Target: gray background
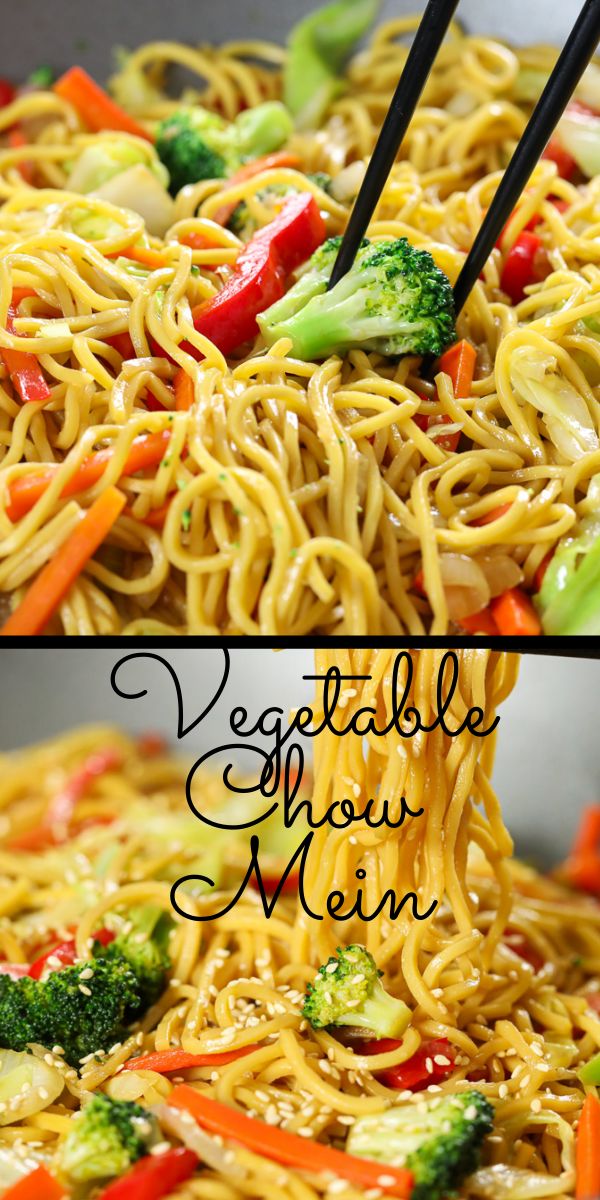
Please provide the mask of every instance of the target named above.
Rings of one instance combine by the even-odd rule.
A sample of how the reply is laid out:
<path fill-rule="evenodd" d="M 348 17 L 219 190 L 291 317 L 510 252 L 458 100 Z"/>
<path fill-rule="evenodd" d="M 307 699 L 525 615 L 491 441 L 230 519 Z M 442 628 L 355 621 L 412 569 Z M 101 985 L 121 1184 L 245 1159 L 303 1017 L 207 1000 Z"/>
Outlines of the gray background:
<path fill-rule="evenodd" d="M 564 853 L 583 804 L 600 800 L 600 740 L 596 708 L 600 679 L 600 662 L 532 655 L 524 657 L 517 687 L 501 711 L 495 782 L 509 826 L 523 855 L 549 863 Z M 0 716 L 0 748 L 6 751 L 81 723 L 113 721 L 134 730 L 158 729 L 176 742 L 176 707 L 171 681 L 158 663 L 138 662 L 119 677 L 123 690 L 149 689 L 146 698 L 123 700 L 110 691 L 110 671 L 129 650 L 43 649 L 32 650 L 4 650 L 0 662 L 3 701 Z M 182 742 L 182 753 L 194 757 L 227 741 L 229 712 L 239 703 L 256 716 L 269 705 L 278 705 L 285 710 L 310 699 L 313 685 L 302 681 L 302 675 L 313 671 L 311 650 L 233 649 L 231 656 L 231 672 L 226 691 L 208 718 Z M 155 651 L 171 662 L 180 680 L 186 709 L 195 716 L 213 695 L 222 670 L 222 653 L 218 650 L 188 649 Z"/>
<path fill-rule="evenodd" d="M 111 63 L 110 52 L 114 45 L 133 47 L 144 41 L 166 39 L 200 42 L 263 37 L 282 42 L 293 22 L 316 5 L 312 0 L 210 0 L 137 0 L 132 5 L 120 0 L 22 0 L 19 4 L 1 0 L 3 33 L 0 70 L 12 78 L 26 76 L 33 67 L 44 61 L 60 70 L 76 60 L 102 78 L 109 74 Z M 457 14 L 470 31 L 490 33 L 514 41 L 563 41 L 580 7 L 579 0 L 502 0 L 462 0 Z M 382 17 L 418 11 L 424 7 L 423 0 L 383 0 Z"/>

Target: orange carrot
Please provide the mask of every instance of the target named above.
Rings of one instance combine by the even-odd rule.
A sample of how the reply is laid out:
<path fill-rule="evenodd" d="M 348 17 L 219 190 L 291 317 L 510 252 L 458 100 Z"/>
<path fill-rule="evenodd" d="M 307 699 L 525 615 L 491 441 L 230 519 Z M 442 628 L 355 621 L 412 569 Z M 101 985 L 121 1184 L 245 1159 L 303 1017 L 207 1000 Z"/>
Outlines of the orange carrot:
<path fill-rule="evenodd" d="M 497 520 L 507 513 L 513 505 L 510 503 L 506 503 L 491 510 L 482 516 L 475 519 L 470 522 L 469 523 L 471 527 L 479 527 L 484 526 Z"/>
<path fill-rule="evenodd" d="M 253 160 L 245 164 L 227 180 L 228 186 L 235 186 L 268 170 L 282 168 L 300 169 L 301 161 L 298 156 L 287 151 L 280 151 Z M 225 226 L 228 222 L 239 201 L 234 201 L 224 204 L 218 208 L 212 218 L 216 223 Z"/>
<path fill-rule="evenodd" d="M 438 361 L 438 370 L 449 375 L 452 381 L 455 398 L 467 398 L 470 394 L 476 362 L 476 352 L 474 348 L 467 340 L 463 339 L 447 349 Z"/>
<path fill-rule="evenodd" d="M 175 1087 L 169 1097 L 169 1105 L 188 1111 L 201 1127 L 239 1144 L 273 1161 L 301 1170 L 307 1170 L 314 1174 L 326 1172 L 350 1182 L 360 1189 L 378 1188 L 384 1193 L 409 1200 L 414 1180 L 412 1172 L 406 1169 L 356 1157 L 314 1140 L 308 1142 L 297 1134 L 269 1125 L 264 1121 L 248 1117 L 238 1109 L 217 1101 L 184 1083 Z"/>
<path fill-rule="evenodd" d="M 111 486 L 99 496 L 54 556 L 39 573 L 16 610 L 11 616 L 0 631 L 0 636 L 31 636 L 41 633 L 67 593 L 112 528 L 125 504 L 125 495 Z"/>
<path fill-rule="evenodd" d="M 596 1094 L 590 1093 L 585 1099 L 578 1126 L 576 1144 L 576 1200 L 596 1200 L 600 1193 L 600 1102 Z"/>
<path fill-rule="evenodd" d="M 9 486 L 9 499 L 5 510 L 11 521 L 17 521 L 31 509 L 52 481 L 57 467 L 53 464 L 20 476 Z M 147 468 L 157 466 L 166 452 L 170 438 L 170 432 L 166 430 L 137 437 L 132 443 L 124 463 L 122 476 L 131 475 Z M 61 497 L 75 495 L 93 486 L 102 476 L 114 453 L 114 446 L 109 446 L 86 457 L 62 489 Z"/>
<path fill-rule="evenodd" d="M 577 857 L 585 853 L 600 852 L 600 805 L 593 805 L 585 808 L 582 815 L 571 851 L 572 856 Z"/>
<path fill-rule="evenodd" d="M 19 149 L 28 144 L 28 141 L 20 125 L 14 125 L 8 132 L 7 138 L 9 146 L 14 149 Z M 17 164 L 17 169 L 25 182 L 31 185 L 33 183 L 34 171 L 34 165 L 33 161 L 23 160 Z"/>
<path fill-rule="evenodd" d="M 210 1054 L 206 1053 L 200 1054 L 190 1053 L 178 1048 L 154 1052 L 127 1060 L 123 1066 L 122 1070 L 151 1070 L 163 1074 L 189 1068 L 210 1066 L 214 1067 L 223 1066 L 249 1054 L 260 1048 L 258 1044 L 251 1044 L 246 1046 L 219 1053 Z"/>
<path fill-rule="evenodd" d="M 11 1186 L 3 1194 L 4 1200 L 59 1200 L 66 1195 L 65 1189 L 48 1171 L 45 1166 L 41 1165 L 32 1172 Z"/>
<path fill-rule="evenodd" d="M 193 379 L 187 374 L 183 368 L 179 368 L 174 377 L 175 407 L 176 411 L 189 411 L 193 405 L 195 396 Z"/>
<path fill-rule="evenodd" d="M 169 265 L 169 259 L 161 252 L 147 247 L 131 245 L 124 249 L 117 252 L 113 252 L 106 257 L 110 258 L 123 257 L 149 267 L 153 270 L 159 269 Z"/>
<path fill-rule="evenodd" d="M 498 636 L 499 630 L 489 608 L 484 608 L 479 612 L 460 619 L 457 623 L 467 632 L 473 634 L 479 633 L 491 636 Z"/>
<path fill-rule="evenodd" d="M 499 633 L 504 636 L 539 636 L 541 632 L 541 623 L 529 598 L 518 586 L 505 592 L 491 601 L 490 608 L 492 616 L 498 628 Z"/>
<path fill-rule="evenodd" d="M 600 895 L 600 854 L 597 852 L 585 851 L 576 856 L 569 857 L 564 864 L 564 875 L 572 887 L 596 896 Z"/>
<path fill-rule="evenodd" d="M 78 66 L 73 66 L 54 85 L 54 92 L 74 107 L 90 130 L 97 132 L 105 130 L 119 130 L 149 140 L 153 140 L 144 127 L 111 99 L 107 94 L 89 75 L 85 70 Z"/>

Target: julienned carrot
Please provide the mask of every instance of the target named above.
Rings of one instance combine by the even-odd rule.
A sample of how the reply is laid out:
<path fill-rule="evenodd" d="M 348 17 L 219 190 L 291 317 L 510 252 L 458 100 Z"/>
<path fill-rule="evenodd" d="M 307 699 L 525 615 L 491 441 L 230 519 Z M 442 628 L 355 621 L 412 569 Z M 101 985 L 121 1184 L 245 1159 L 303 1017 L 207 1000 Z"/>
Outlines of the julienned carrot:
<path fill-rule="evenodd" d="M 223 1066 L 249 1054 L 260 1048 L 256 1043 L 221 1053 L 194 1054 L 178 1048 L 155 1052 L 129 1059 L 123 1066 L 122 1070 L 150 1070 L 163 1074 L 195 1067 L 212 1067 Z"/>
<path fill-rule="evenodd" d="M 8 132 L 7 138 L 10 148 L 16 149 L 20 149 L 28 144 L 27 139 L 20 125 L 14 125 Z M 19 173 L 26 183 L 32 185 L 34 174 L 34 165 L 32 161 L 28 160 L 21 160 L 16 166 Z"/>
<path fill-rule="evenodd" d="M 110 258 L 123 257 L 149 267 L 153 270 L 168 266 L 170 261 L 162 252 L 146 247 L 130 245 L 126 249 L 106 255 Z"/>
<path fill-rule="evenodd" d="M 190 1113 L 200 1126 L 213 1133 L 240 1144 L 254 1152 L 281 1164 L 316 1175 L 327 1172 L 338 1178 L 346 1179 L 357 1187 L 367 1189 L 377 1188 L 385 1193 L 408 1200 L 412 1192 L 413 1176 L 409 1170 L 355 1157 L 314 1140 L 309 1142 L 298 1135 L 268 1124 L 261 1120 L 250 1118 L 237 1109 L 216 1101 L 186 1084 L 175 1086 L 169 1096 L 168 1103 Z"/>
<path fill-rule="evenodd" d="M 189 411 L 193 405 L 195 396 L 193 379 L 187 374 L 183 368 L 179 368 L 174 377 L 175 409 L 178 411 Z"/>
<path fill-rule="evenodd" d="M 576 1141 L 576 1200 L 596 1200 L 600 1193 L 600 1102 L 595 1094 L 591 1093 L 586 1096 L 579 1122 Z"/>
<path fill-rule="evenodd" d="M 507 513 L 512 506 L 510 502 L 503 505 L 501 505 L 489 511 L 482 516 L 475 519 L 470 522 L 471 527 L 482 527 L 499 519 Z"/>
<path fill-rule="evenodd" d="M 57 469 L 54 464 L 17 477 L 9 487 L 9 498 L 6 508 L 7 515 L 13 523 L 29 512 L 51 482 Z M 123 467 L 122 476 L 131 475 L 158 464 L 164 456 L 170 440 L 170 431 L 163 431 L 142 435 L 132 442 Z M 114 447 L 110 446 L 93 453 L 84 459 L 62 490 L 61 497 L 75 495 L 93 486 L 102 476 L 114 453 Z"/>
<path fill-rule="evenodd" d="M 116 488 L 110 486 L 98 497 L 52 559 L 46 565 L 37 576 L 22 601 L 0 631 L 1 636 L 31 636 L 41 633 L 49 620 L 90 559 L 109 533 L 125 505 L 125 495 Z"/>
<path fill-rule="evenodd" d="M 585 853 L 594 852 L 600 852 L 600 805 L 592 805 L 585 808 L 582 815 L 571 851 L 571 855 L 575 857 Z"/>
<path fill-rule="evenodd" d="M 144 128 L 109 97 L 105 91 L 80 66 L 74 66 L 65 73 L 54 85 L 53 89 L 58 96 L 72 104 L 90 130 L 97 132 L 105 130 L 119 130 L 149 140 L 153 140 Z"/>
<path fill-rule="evenodd" d="M 44 1165 L 42 1165 L 3 1192 L 3 1200 L 59 1200 L 66 1195 L 65 1189 L 49 1172 Z"/>
<path fill-rule="evenodd" d="M 490 611 L 501 635 L 506 636 L 539 636 L 541 632 L 541 624 L 538 616 L 529 598 L 518 586 L 507 591 L 490 602 Z"/>
<path fill-rule="evenodd" d="M 281 151 L 252 160 L 245 164 L 227 180 L 227 187 L 235 186 L 268 170 L 284 168 L 300 169 L 301 161 L 298 156 L 287 151 Z M 224 204 L 218 208 L 212 218 L 216 223 L 225 226 L 228 222 L 239 201 L 234 201 Z"/>
<path fill-rule="evenodd" d="M 451 377 L 455 397 L 464 399 L 470 395 L 476 362 L 476 352 L 474 348 L 467 340 L 463 339 L 446 350 L 439 360 L 437 369 Z"/>
<path fill-rule="evenodd" d="M 576 856 L 570 856 L 564 865 L 564 874 L 571 886 L 579 890 L 596 896 L 600 895 L 600 853 L 587 851 Z"/>

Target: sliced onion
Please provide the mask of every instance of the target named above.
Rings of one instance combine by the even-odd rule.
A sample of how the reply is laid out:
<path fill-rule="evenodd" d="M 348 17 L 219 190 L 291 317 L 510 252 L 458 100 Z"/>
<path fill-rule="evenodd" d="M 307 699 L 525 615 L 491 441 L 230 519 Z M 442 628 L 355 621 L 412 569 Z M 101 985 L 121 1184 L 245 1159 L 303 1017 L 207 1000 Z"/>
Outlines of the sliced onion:
<path fill-rule="evenodd" d="M 56 1100 L 64 1089 L 64 1077 L 58 1069 L 29 1053 L 6 1050 L 0 1050 L 0 1104 L 5 1106 L 0 1112 L 0 1125 L 12 1124 L 16 1121 L 41 1111 Z"/>
<path fill-rule="evenodd" d="M 5 1189 L 33 1172 L 45 1159 L 30 1150 L 21 1152 L 14 1147 L 0 1146 L 0 1188 Z"/>
<path fill-rule="evenodd" d="M 453 553 L 440 555 L 440 568 L 449 615 L 452 620 L 457 620 L 481 611 L 490 601 L 490 592 L 486 577 L 479 563 L 468 555 Z"/>
<path fill-rule="evenodd" d="M 568 1172 L 557 1176 L 551 1176 L 503 1164 L 478 1169 L 467 1181 L 469 1194 L 491 1200 L 532 1200 L 532 1198 L 568 1193 L 571 1189 L 573 1181 Z"/>
<path fill-rule="evenodd" d="M 502 553 L 491 553 L 477 557 L 477 562 L 481 567 L 487 582 L 491 598 L 502 594 L 506 591 L 520 584 L 523 579 L 523 573 L 519 565 L 509 555 Z"/>
<path fill-rule="evenodd" d="M 332 181 L 330 190 L 333 198 L 341 204 L 353 199 L 357 195 L 363 181 L 366 170 L 366 163 L 362 161 L 356 161 L 342 169 Z"/>
<path fill-rule="evenodd" d="M 214 1170 L 222 1173 L 229 1179 L 246 1179 L 247 1172 L 235 1159 L 230 1148 L 202 1130 L 189 1114 L 165 1104 L 154 1106 L 153 1111 L 164 1131 L 175 1136 L 189 1149 L 198 1155 L 199 1159 Z"/>

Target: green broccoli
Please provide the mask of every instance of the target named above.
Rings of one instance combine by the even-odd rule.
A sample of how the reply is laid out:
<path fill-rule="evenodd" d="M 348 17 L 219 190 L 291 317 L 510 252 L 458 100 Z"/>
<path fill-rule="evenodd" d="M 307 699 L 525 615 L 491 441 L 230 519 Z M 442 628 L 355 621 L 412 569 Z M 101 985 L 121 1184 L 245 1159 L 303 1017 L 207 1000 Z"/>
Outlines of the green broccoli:
<path fill-rule="evenodd" d="M 98 1091 L 73 1119 L 70 1131 L 58 1149 L 58 1167 L 72 1181 L 84 1183 L 123 1175 L 135 1161 L 147 1154 L 150 1146 L 160 1140 L 156 1118 L 147 1110 L 134 1102 L 115 1100 Z"/>
<path fill-rule="evenodd" d="M 156 140 L 156 152 L 169 172 L 171 193 L 175 196 L 183 186 L 205 179 L 221 178 L 234 173 L 246 159 L 255 158 L 278 149 L 288 138 L 292 131 L 291 119 L 284 106 L 278 101 L 269 101 L 241 113 L 232 124 L 228 124 L 216 114 L 199 106 L 182 108 L 159 124 Z"/>
<path fill-rule="evenodd" d="M 346 1025 L 371 1030 L 377 1038 L 399 1038 L 405 1032 L 411 1020 L 411 1011 L 403 1001 L 388 994 L 380 982 L 381 975 L 371 954 L 363 946 L 352 944 L 344 948 L 338 947 L 337 952 L 320 969 L 313 983 L 308 985 L 303 1006 L 303 1014 L 314 1028 Z"/>
<path fill-rule="evenodd" d="M 249 210 L 248 204 L 244 201 L 240 201 L 236 206 L 227 224 L 227 228 L 234 233 L 244 241 L 248 241 L 260 226 Z M 256 199 L 260 201 L 263 206 L 269 210 L 269 219 L 273 218 L 280 209 L 284 198 L 292 194 L 298 194 L 298 189 L 286 184 L 272 184 L 256 192 Z M 308 173 L 306 177 L 323 190 L 326 194 L 330 194 L 332 180 L 330 176 L 323 172 Z"/>
<path fill-rule="evenodd" d="M 414 1173 L 414 1183 L 411 1200 L 442 1200 L 455 1192 L 465 1178 L 479 1166 L 481 1144 L 493 1126 L 493 1107 L 481 1092 L 470 1090 L 457 1094 L 392 1108 L 376 1115 L 359 1118 L 351 1127 L 346 1147 L 349 1154 L 392 1165 L 405 1166 Z"/>
<path fill-rule="evenodd" d="M 427 251 L 416 249 L 405 238 L 384 240 L 372 243 L 365 239 L 349 272 L 328 292 L 327 288 L 340 240 L 335 238 L 327 241 L 316 251 L 292 288 L 257 319 L 268 346 L 282 337 L 292 338 L 292 354 L 307 361 L 323 358 L 333 353 L 343 354 L 355 346 L 390 356 L 409 354 L 438 356 L 455 337 L 453 292 L 450 282 Z"/>
<path fill-rule="evenodd" d="M 16 979 L 0 974 L 0 1046 L 14 1050 L 25 1050 L 30 1043 L 38 1043 L 50 1048 L 59 1044 L 64 1050 L 64 1058 L 72 1067 L 78 1067 L 82 1059 L 95 1052 L 108 1050 L 113 1043 L 123 1039 L 128 1012 L 139 1009 L 141 999 L 136 976 L 122 957 L 108 961 L 86 962 L 54 971 L 41 981 L 25 976 Z"/>
<path fill-rule="evenodd" d="M 155 1002 L 165 989 L 166 975 L 171 963 L 167 948 L 169 936 L 173 923 L 170 915 L 158 906 L 148 905 L 132 909 L 129 913 L 125 932 L 121 932 L 114 941 L 105 946 L 96 943 L 94 952 L 96 960 L 109 960 L 125 963 L 135 977 L 137 998 L 127 1011 L 128 1018 L 133 1019 Z"/>

